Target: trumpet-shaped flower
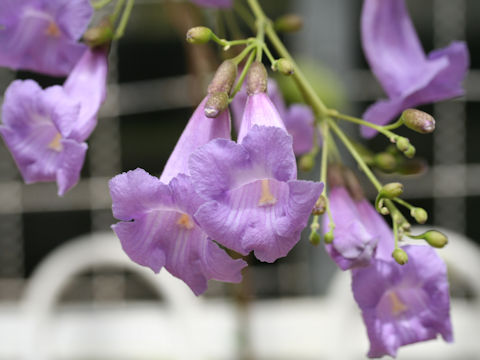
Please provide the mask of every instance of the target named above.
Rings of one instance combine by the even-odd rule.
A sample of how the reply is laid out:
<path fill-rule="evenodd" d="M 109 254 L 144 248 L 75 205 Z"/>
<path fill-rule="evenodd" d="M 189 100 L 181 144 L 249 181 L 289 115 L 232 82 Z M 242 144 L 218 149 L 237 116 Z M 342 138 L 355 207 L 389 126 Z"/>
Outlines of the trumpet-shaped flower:
<path fill-rule="evenodd" d="M 399 265 L 391 259 L 374 260 L 370 266 L 353 271 L 352 287 L 355 299 L 361 309 L 370 342 L 370 349 L 367 356 L 374 358 L 385 355 L 396 356 L 397 350 L 400 346 L 433 339 L 439 334 L 450 343 L 453 339 L 449 313 L 449 290 L 445 265 L 432 248 L 428 246 L 403 246 L 410 260 L 404 265 Z"/>
<path fill-rule="evenodd" d="M 381 125 L 386 124 L 406 109 L 427 103 L 439 101 L 459 96 L 463 94 L 461 83 L 466 74 L 469 64 L 469 56 L 467 46 L 462 42 L 455 42 L 445 48 L 433 51 L 426 57 L 407 11 L 405 0 L 364 0 L 361 25 L 363 50 L 372 70 L 387 94 L 389 99 L 378 101 L 367 109 L 363 116 L 365 120 Z M 367 137 L 371 137 L 376 134 L 376 130 L 362 126 L 362 134 Z"/>
<path fill-rule="evenodd" d="M 331 189 L 329 196 L 329 205 L 335 225 L 333 243 L 325 245 L 327 251 L 332 258 L 342 270 L 352 269 L 369 265 L 376 252 L 380 238 L 387 244 L 393 244 L 393 233 L 383 218 L 377 212 L 371 204 L 365 198 L 358 201 L 353 200 L 344 186 L 336 186 Z M 323 216 L 323 227 L 325 234 L 329 229 L 329 221 L 328 216 Z M 391 253 L 390 249 L 381 249 L 381 255 L 391 259 Z"/>
<path fill-rule="evenodd" d="M 190 170 L 194 185 L 198 193 L 208 201 L 199 208 L 194 216 L 208 234 L 221 244 L 242 254 L 254 251 L 257 258 L 263 261 L 272 262 L 281 257 L 285 256 L 298 241 L 302 230 L 305 226 L 314 204 L 322 190 L 324 184 L 296 180 L 296 166 L 291 137 L 286 133 L 282 120 L 266 93 L 261 92 L 248 96 L 237 143 L 224 139 L 213 140 L 193 153 L 190 159 Z"/>
<path fill-rule="evenodd" d="M 195 148 L 206 143 L 215 137 L 230 137 L 230 122 L 228 112 L 224 112 L 216 119 L 207 118 L 204 114 L 205 99 L 195 111 L 167 163 L 160 179 L 151 175 L 140 169 L 121 174 L 113 178 L 109 183 L 113 206 L 113 214 L 120 222 L 112 226 L 120 241 L 125 252 L 134 262 L 150 268 L 157 273 L 163 266 L 173 275 L 181 279 L 198 295 L 207 290 L 207 280 L 212 279 L 231 282 L 241 282 L 241 270 L 246 264 L 242 259 L 233 260 L 209 238 L 200 225 L 195 221 L 194 214 L 204 201 L 194 190 L 187 166 L 189 156 Z"/>
<path fill-rule="evenodd" d="M 0 5 L 0 66 L 5 66 L 14 69 L 20 69 L 31 70 L 51 75 L 60 76 L 68 74 L 86 50 L 86 46 L 77 42 L 85 30 L 93 14 L 93 10 L 88 0 L 1 0 Z"/>
<path fill-rule="evenodd" d="M 42 90 L 34 80 L 16 80 L 7 89 L 2 109 L 2 119 L 3 123 L 0 127 L 0 132 L 26 182 L 31 183 L 42 181 L 56 181 L 58 185 L 58 194 L 62 195 L 76 184 L 79 178 L 87 148 L 86 139 L 96 125 L 96 114 L 105 97 L 107 66 L 106 52 L 102 50 L 87 50 L 70 74 L 63 87 L 55 86 Z"/>

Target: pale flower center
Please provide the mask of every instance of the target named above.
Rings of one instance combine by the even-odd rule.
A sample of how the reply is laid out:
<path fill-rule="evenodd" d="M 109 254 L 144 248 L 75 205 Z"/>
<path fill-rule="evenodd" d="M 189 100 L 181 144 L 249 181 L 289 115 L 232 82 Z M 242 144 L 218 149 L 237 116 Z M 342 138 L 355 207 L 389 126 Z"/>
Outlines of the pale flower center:
<path fill-rule="evenodd" d="M 264 206 L 271 205 L 275 204 L 277 200 L 271 192 L 270 189 L 269 185 L 269 181 L 268 179 L 265 179 L 261 180 L 261 196 L 258 202 L 258 206 Z"/>
<path fill-rule="evenodd" d="M 60 37 L 61 33 L 61 31 L 57 24 L 53 21 L 50 21 L 48 26 L 46 30 L 45 29 L 46 35 L 53 37 Z"/>
<path fill-rule="evenodd" d="M 391 310 L 394 316 L 397 316 L 407 310 L 407 306 L 402 302 L 396 293 L 397 292 L 391 291 L 388 295 L 390 300 L 391 308 Z"/>
<path fill-rule="evenodd" d="M 194 224 L 192 220 L 187 214 L 183 213 L 178 219 L 176 224 L 188 230 L 192 229 L 194 226 Z"/>
<path fill-rule="evenodd" d="M 55 136 L 48 145 L 48 148 L 54 150 L 58 152 L 61 152 L 63 148 L 61 141 L 62 138 L 60 133 L 57 133 Z"/>

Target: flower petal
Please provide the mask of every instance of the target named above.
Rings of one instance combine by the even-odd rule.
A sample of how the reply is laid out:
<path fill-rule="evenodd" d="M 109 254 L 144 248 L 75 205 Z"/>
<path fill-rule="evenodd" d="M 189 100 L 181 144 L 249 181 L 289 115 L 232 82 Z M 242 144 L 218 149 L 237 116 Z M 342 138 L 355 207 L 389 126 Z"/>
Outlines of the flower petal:
<path fill-rule="evenodd" d="M 283 117 L 287 131 L 293 137 L 293 150 L 296 155 L 300 155 L 308 152 L 313 148 L 314 130 L 314 114 L 309 106 L 301 104 L 292 104 L 289 108 L 284 117 Z"/>
<path fill-rule="evenodd" d="M 56 173 L 56 179 L 58 186 L 58 195 L 62 196 L 78 182 L 83 165 L 86 153 L 88 147 L 86 143 L 79 143 L 74 140 L 64 139 L 61 142 L 63 148 L 59 162 L 59 167 Z"/>

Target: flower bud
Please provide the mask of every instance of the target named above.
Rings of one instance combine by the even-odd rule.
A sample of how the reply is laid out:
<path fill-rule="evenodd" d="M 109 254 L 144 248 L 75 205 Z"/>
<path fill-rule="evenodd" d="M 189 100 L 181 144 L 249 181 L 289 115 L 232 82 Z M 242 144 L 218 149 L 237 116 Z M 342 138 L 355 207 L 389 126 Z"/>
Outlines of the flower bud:
<path fill-rule="evenodd" d="M 396 169 L 396 161 L 395 157 L 391 154 L 386 152 L 381 152 L 383 153 L 379 153 L 374 156 L 374 164 L 380 169 L 386 172 L 390 172 Z"/>
<path fill-rule="evenodd" d="M 237 66 L 234 61 L 230 60 L 225 60 L 218 68 L 212 80 L 209 85 L 208 90 L 209 94 L 224 92 L 228 95 L 229 94 L 237 76 Z"/>
<path fill-rule="evenodd" d="M 208 42 L 211 38 L 213 33 L 212 32 L 209 28 L 202 26 L 197 26 L 199 27 L 194 27 L 188 30 L 187 34 L 186 35 L 186 41 L 192 44 L 203 44 Z"/>
<path fill-rule="evenodd" d="M 403 184 L 402 184 L 398 182 L 392 182 L 394 183 L 389 183 L 383 186 L 380 190 L 379 192 L 380 196 L 390 199 L 400 196 L 403 192 Z"/>
<path fill-rule="evenodd" d="M 320 195 L 320 196 L 314 205 L 314 207 L 312 210 L 312 215 L 321 215 L 325 213 L 326 209 L 326 203 L 327 203 L 326 199 L 324 195 Z"/>
<path fill-rule="evenodd" d="M 401 118 L 406 126 L 412 130 L 424 134 L 433 132 L 435 129 L 435 121 L 433 117 L 429 114 L 425 112 L 415 109 L 407 109 L 402 113 Z"/>
<path fill-rule="evenodd" d="M 319 244 L 321 240 L 320 236 L 316 231 L 312 231 L 309 237 L 309 240 L 312 245 L 319 245 Z"/>
<path fill-rule="evenodd" d="M 434 230 L 430 230 L 421 235 L 420 236 L 427 241 L 428 244 L 436 248 L 443 248 L 448 242 L 448 238 L 442 233 L 438 231 Z"/>
<path fill-rule="evenodd" d="M 299 161 L 299 166 L 300 170 L 307 172 L 312 170 L 315 165 L 315 157 L 313 154 L 309 153 L 302 156 Z"/>
<path fill-rule="evenodd" d="M 412 158 L 415 156 L 416 150 L 414 146 L 410 145 L 407 149 L 408 150 L 404 151 L 404 154 L 406 157 L 411 159 Z"/>
<path fill-rule="evenodd" d="M 328 231 L 324 236 L 324 239 L 325 243 L 330 244 L 334 241 L 334 237 L 333 230 Z"/>
<path fill-rule="evenodd" d="M 83 39 L 87 45 L 91 47 L 96 47 L 108 43 L 113 39 L 114 35 L 114 31 L 112 25 L 108 17 L 102 20 L 98 26 L 89 28 L 83 35 Z"/>
<path fill-rule="evenodd" d="M 407 263 L 408 261 L 408 256 L 406 252 L 402 249 L 401 248 L 397 248 L 393 251 L 392 256 L 398 264 L 403 265 Z"/>
<path fill-rule="evenodd" d="M 428 219 L 428 214 L 424 209 L 417 207 L 415 208 L 413 208 L 410 213 L 413 218 L 420 224 L 424 224 Z"/>
<path fill-rule="evenodd" d="M 408 138 L 403 137 L 399 137 L 396 141 L 396 143 L 397 149 L 403 152 L 407 151 L 410 145 L 410 142 Z"/>
<path fill-rule="evenodd" d="M 295 32 L 299 30 L 303 27 L 303 20 L 299 15 L 293 14 L 287 14 L 275 20 L 274 26 L 276 31 L 281 32 Z"/>
<path fill-rule="evenodd" d="M 288 76 L 293 74 L 294 70 L 293 66 L 291 62 L 283 58 L 279 58 L 281 59 L 276 60 L 272 66 L 274 70 L 278 71 L 284 75 Z"/>
<path fill-rule="evenodd" d="M 207 117 L 211 118 L 215 118 L 223 111 L 228 107 L 229 99 L 227 93 L 223 92 L 218 92 L 210 95 L 205 105 L 204 112 Z"/>
<path fill-rule="evenodd" d="M 266 93 L 267 89 L 267 84 L 268 76 L 267 71 L 262 63 L 258 61 L 252 62 L 252 64 L 248 72 L 246 81 L 247 87 L 247 93 L 250 95 L 256 94 L 262 92 Z"/>

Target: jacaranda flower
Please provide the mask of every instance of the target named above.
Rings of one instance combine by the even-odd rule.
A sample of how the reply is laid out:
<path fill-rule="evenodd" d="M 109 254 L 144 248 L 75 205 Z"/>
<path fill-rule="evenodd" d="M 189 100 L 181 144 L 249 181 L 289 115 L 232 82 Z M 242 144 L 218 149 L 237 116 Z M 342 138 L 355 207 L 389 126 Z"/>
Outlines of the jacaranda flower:
<path fill-rule="evenodd" d="M 2 109 L 2 119 L 3 123 L 0 127 L 0 132 L 12 155 L 26 183 L 32 183 L 42 181 L 56 181 L 58 185 L 58 194 L 62 195 L 76 184 L 79 178 L 87 148 L 86 139 L 96 125 L 96 114 L 105 97 L 107 69 L 107 58 L 105 50 L 87 50 L 67 79 L 63 87 L 59 86 L 50 87 L 44 90 L 33 80 L 16 80 L 7 88 Z"/>
<path fill-rule="evenodd" d="M 342 186 L 335 186 L 331 188 L 329 196 L 329 204 L 335 226 L 334 233 L 334 241 L 330 244 L 325 244 L 326 250 L 332 258 L 342 270 L 345 270 L 369 265 L 376 251 L 377 244 L 381 238 L 393 244 L 393 233 L 383 218 L 365 198 L 357 200 L 352 199 L 346 188 Z M 323 230 L 325 233 L 329 231 L 329 221 L 328 216 L 323 216 Z M 391 253 L 387 255 L 391 258 Z"/>
<path fill-rule="evenodd" d="M 353 271 L 352 287 L 355 299 L 361 309 L 370 342 L 369 357 L 374 358 L 385 355 L 396 356 L 397 350 L 400 346 L 433 339 L 439 334 L 448 342 L 453 341 L 452 329 L 449 314 L 449 289 L 445 264 L 430 246 L 403 246 L 410 260 L 404 265 L 400 265 L 392 260 L 374 260 L 370 266 Z"/>
<path fill-rule="evenodd" d="M 89 0 L 1 0 L 0 4 L 0 65 L 16 69 L 30 70 L 51 75 L 60 76 L 68 74 L 86 50 L 86 46 L 77 42 L 86 29 L 93 14 L 93 10 Z"/>
<path fill-rule="evenodd" d="M 296 166 L 291 137 L 286 133 L 282 120 L 265 92 L 250 94 L 247 101 L 237 143 L 224 139 L 213 140 L 193 153 L 190 159 L 190 171 L 195 188 L 200 195 L 209 201 L 202 205 L 194 216 L 209 235 L 221 244 L 242 254 L 254 251 L 256 257 L 262 261 L 272 262 L 286 255 L 299 240 L 301 231 L 305 226 L 313 207 L 323 188 L 323 184 L 296 180 Z"/>
<path fill-rule="evenodd" d="M 230 122 L 228 111 L 223 112 L 218 118 L 207 118 L 204 114 L 205 99 L 196 109 L 170 157 L 160 178 L 152 176 L 140 169 L 121 174 L 113 178 L 109 183 L 113 206 L 113 213 L 116 218 L 122 221 L 112 226 L 120 241 L 125 252 L 134 262 L 150 268 L 157 273 L 163 266 L 173 275 L 181 279 L 198 295 L 207 290 L 207 280 L 212 279 L 231 282 L 241 282 L 241 269 L 247 265 L 242 259 L 234 260 L 223 250 L 211 240 L 195 220 L 194 214 L 204 201 L 194 190 L 187 169 L 188 158 L 194 149 L 217 137 L 230 138 Z"/>
<path fill-rule="evenodd" d="M 190 0 L 193 2 L 198 5 L 208 7 L 228 8 L 232 7 L 232 0 Z"/>
<path fill-rule="evenodd" d="M 408 13 L 404 0 L 365 0 L 362 13 L 361 26 L 363 50 L 373 72 L 389 97 L 387 100 L 381 100 L 369 107 L 363 116 L 365 120 L 381 125 L 386 124 L 405 109 L 432 102 L 439 101 L 459 96 L 463 94 L 461 83 L 465 76 L 469 66 L 469 55 L 465 42 L 454 42 L 448 47 L 431 52 L 428 56 L 425 55 Z M 367 137 L 371 137 L 377 133 L 374 129 L 362 127 L 362 134 Z"/>
<path fill-rule="evenodd" d="M 277 110 L 284 123 L 286 129 L 293 139 L 293 150 L 296 155 L 301 155 L 310 151 L 313 147 L 314 129 L 314 114 L 310 107 L 304 104 L 292 104 L 288 109 L 276 82 L 272 79 L 268 80 L 267 94 Z M 239 130 L 247 98 L 247 92 L 245 87 L 237 93 L 232 102 L 231 105 L 237 131 Z"/>

